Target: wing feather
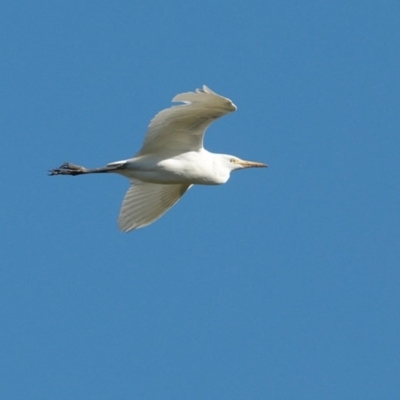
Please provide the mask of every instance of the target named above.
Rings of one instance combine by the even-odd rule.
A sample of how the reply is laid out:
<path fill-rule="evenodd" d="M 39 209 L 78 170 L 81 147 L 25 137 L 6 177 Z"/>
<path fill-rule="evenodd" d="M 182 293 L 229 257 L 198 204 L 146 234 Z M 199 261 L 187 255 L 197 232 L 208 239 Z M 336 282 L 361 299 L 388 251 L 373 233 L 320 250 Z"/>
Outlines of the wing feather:
<path fill-rule="evenodd" d="M 154 222 L 170 209 L 175 204 L 176 204 L 191 185 L 185 184 L 170 184 L 166 185 L 149 183 L 134 179 L 131 179 L 131 186 L 128 190 L 124 198 L 118 220 L 119 226 L 122 231 L 128 232 L 134 229 L 146 226 Z"/>
<path fill-rule="evenodd" d="M 150 124 L 142 147 L 137 155 L 148 154 L 158 152 L 165 150 L 172 154 L 178 154 L 183 152 L 200 150 L 203 146 L 203 140 L 204 134 L 209 125 L 216 119 L 236 110 L 236 107 L 231 100 L 219 95 L 204 85 L 202 89 L 198 89 L 194 92 L 189 92 L 178 94 L 173 98 L 172 102 L 183 102 L 183 105 L 173 106 L 158 113 L 152 120 Z"/>

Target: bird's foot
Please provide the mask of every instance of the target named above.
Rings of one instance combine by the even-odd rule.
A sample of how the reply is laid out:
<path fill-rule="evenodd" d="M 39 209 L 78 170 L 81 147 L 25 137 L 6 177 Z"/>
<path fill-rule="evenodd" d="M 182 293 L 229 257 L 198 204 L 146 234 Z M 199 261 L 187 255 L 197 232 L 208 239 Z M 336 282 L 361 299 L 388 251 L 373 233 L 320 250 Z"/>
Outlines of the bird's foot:
<path fill-rule="evenodd" d="M 79 166 L 66 162 L 59 166 L 61 167 L 55 169 L 49 170 L 49 176 L 58 175 L 71 175 L 73 176 L 81 174 L 86 173 L 87 169 L 81 166 Z"/>

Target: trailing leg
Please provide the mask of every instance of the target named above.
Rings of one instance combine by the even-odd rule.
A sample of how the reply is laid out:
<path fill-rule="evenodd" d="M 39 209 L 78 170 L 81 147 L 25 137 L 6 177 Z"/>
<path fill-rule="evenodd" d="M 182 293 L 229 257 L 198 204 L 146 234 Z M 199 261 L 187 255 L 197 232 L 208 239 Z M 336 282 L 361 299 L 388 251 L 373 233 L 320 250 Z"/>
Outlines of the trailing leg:
<path fill-rule="evenodd" d="M 120 167 L 120 165 L 102 167 L 98 168 L 88 169 L 82 166 L 75 165 L 67 162 L 65 162 L 58 168 L 53 169 L 48 171 L 50 176 L 59 175 L 69 175 L 74 176 L 83 174 L 98 173 L 105 173 L 114 171 Z"/>

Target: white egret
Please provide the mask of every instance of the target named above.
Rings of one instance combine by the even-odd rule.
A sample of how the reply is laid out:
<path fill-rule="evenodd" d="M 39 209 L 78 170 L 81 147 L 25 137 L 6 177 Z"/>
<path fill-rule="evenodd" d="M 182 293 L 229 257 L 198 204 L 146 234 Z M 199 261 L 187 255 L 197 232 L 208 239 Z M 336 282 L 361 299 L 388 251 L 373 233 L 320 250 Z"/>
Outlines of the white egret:
<path fill-rule="evenodd" d="M 176 95 L 172 101 L 185 103 L 161 111 L 153 119 L 150 124 L 141 149 L 133 158 L 110 163 L 104 167 L 91 169 L 69 163 L 65 163 L 58 168 L 49 171 L 49 175 L 78 175 L 94 173 L 117 173 L 130 179 L 131 185 L 124 198 L 118 220 L 120 229 L 127 232 L 137 228 L 145 227 L 158 219 L 174 205 L 193 184 L 214 185 L 223 184 L 229 179 L 231 171 L 252 167 L 267 167 L 265 163 L 246 161 L 230 155 L 211 153 L 204 149 L 203 144 L 204 133 L 210 124 L 216 119 L 236 110 L 236 107 L 231 100 L 217 94 L 204 85 L 202 89 Z"/>

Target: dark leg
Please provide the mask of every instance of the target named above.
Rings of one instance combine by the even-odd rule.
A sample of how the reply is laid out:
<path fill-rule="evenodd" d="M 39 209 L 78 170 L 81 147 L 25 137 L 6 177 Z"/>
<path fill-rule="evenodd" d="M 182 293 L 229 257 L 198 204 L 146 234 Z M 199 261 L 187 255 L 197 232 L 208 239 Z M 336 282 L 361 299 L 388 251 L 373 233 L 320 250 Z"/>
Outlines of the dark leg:
<path fill-rule="evenodd" d="M 117 165 L 103 167 L 99 168 L 89 169 L 66 162 L 59 167 L 55 169 L 49 170 L 49 176 L 60 175 L 69 175 L 74 176 L 83 174 L 96 173 L 105 173 L 117 170 L 117 169 L 121 168 L 121 164 Z"/>

